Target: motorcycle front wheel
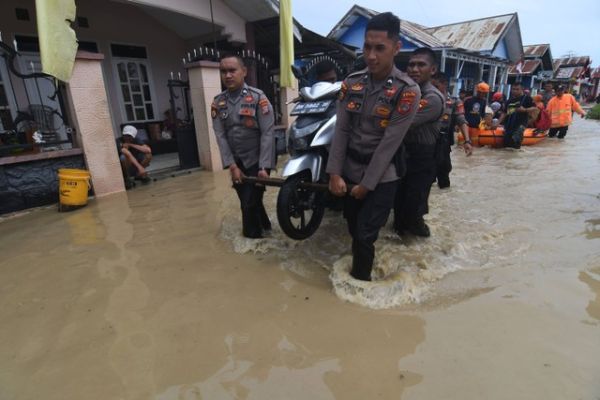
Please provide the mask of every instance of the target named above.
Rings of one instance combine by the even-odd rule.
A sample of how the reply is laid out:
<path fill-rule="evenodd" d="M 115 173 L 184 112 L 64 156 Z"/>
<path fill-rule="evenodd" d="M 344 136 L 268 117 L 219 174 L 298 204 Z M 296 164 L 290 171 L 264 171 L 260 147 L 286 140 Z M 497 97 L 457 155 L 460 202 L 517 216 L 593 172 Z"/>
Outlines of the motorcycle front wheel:
<path fill-rule="evenodd" d="M 281 188 L 278 195 L 277 202 L 277 216 L 279 224 L 284 233 L 289 237 L 296 240 L 303 240 L 313 235 L 320 225 L 323 218 L 325 209 L 324 202 L 324 194 L 325 193 L 301 188 L 299 184 L 310 180 L 309 174 L 300 174 L 288 178 Z"/>

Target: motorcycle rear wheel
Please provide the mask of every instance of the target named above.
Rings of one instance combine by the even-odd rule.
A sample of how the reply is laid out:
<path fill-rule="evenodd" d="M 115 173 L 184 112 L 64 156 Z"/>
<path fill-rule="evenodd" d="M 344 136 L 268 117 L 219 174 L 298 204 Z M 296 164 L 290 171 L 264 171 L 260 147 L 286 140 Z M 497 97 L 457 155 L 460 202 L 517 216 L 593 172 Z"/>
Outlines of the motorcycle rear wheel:
<path fill-rule="evenodd" d="M 313 235 L 321 224 L 325 212 L 324 197 L 325 193 L 300 188 L 299 183 L 309 181 L 311 177 L 307 174 L 300 174 L 288 178 L 281 188 L 278 195 L 277 202 L 277 216 L 279 224 L 284 233 L 289 237 L 296 240 L 303 240 L 308 238 Z"/>

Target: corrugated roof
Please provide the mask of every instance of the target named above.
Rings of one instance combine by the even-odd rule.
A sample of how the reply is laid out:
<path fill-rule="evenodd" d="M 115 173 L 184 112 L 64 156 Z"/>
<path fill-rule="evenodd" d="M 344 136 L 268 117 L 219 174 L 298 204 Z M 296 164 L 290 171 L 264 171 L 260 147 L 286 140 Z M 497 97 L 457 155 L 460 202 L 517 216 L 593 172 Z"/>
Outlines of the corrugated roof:
<path fill-rule="evenodd" d="M 424 27 L 418 24 L 405 20 L 401 20 L 401 35 L 409 38 L 416 42 L 417 45 L 433 48 L 443 48 L 447 46 L 440 40 L 426 31 Z M 358 16 L 362 16 L 370 18 L 380 13 L 378 12 L 355 4 L 336 25 L 327 36 L 329 39 L 339 40 L 354 22 Z"/>
<path fill-rule="evenodd" d="M 422 26 L 406 20 L 401 20 L 401 32 L 407 36 L 414 39 L 428 47 L 435 48 L 439 48 L 448 47 L 443 42 L 423 29 Z"/>
<path fill-rule="evenodd" d="M 498 42 L 505 34 L 515 14 L 507 14 L 498 16 L 463 22 L 440 26 L 427 29 L 427 31 L 443 42 L 454 47 L 482 52 L 494 50 Z"/>
<path fill-rule="evenodd" d="M 518 63 L 510 67 L 508 71 L 508 75 L 529 75 L 533 74 L 540 65 L 541 65 L 542 61 L 538 59 L 534 60 L 525 60 L 521 67 L 521 72 L 519 72 L 518 67 Z"/>
<path fill-rule="evenodd" d="M 583 56 L 581 57 L 568 57 L 556 59 L 553 62 L 554 71 L 560 67 L 568 67 L 583 66 L 587 66 L 591 63 L 590 56 Z"/>
<path fill-rule="evenodd" d="M 584 73 L 586 68 L 582 66 L 578 66 L 580 67 L 560 67 L 556 73 L 554 77 L 556 79 L 577 79 Z"/>
<path fill-rule="evenodd" d="M 524 56 L 527 57 L 540 57 L 540 58 L 549 50 L 550 46 L 549 44 L 539 44 L 535 45 L 531 45 L 523 46 Z"/>

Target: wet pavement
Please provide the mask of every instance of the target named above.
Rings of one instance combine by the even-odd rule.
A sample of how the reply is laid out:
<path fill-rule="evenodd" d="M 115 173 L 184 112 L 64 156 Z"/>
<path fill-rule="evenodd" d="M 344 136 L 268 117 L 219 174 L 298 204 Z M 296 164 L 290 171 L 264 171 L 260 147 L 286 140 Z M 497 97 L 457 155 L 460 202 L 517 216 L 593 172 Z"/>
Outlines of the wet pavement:
<path fill-rule="evenodd" d="M 287 239 L 276 227 L 271 237 L 256 242 L 240 237 L 239 206 L 224 172 L 213 174 L 205 172 L 159 181 L 124 194 L 91 201 L 89 207 L 64 215 L 51 208 L 0 220 L 0 400 L 9 399 L 386 399 L 600 399 L 600 123 L 577 119 L 564 142 L 550 139 L 519 151 L 480 149 L 470 159 L 455 151 L 451 190 L 432 189 L 430 216 L 432 238 L 396 237 L 388 227 L 382 231 L 378 246 L 374 283 L 357 282 L 348 276 L 350 245 L 341 215 L 329 212 L 315 237 L 301 243 Z M 266 207 L 275 221 L 275 190 L 268 190 Z"/>

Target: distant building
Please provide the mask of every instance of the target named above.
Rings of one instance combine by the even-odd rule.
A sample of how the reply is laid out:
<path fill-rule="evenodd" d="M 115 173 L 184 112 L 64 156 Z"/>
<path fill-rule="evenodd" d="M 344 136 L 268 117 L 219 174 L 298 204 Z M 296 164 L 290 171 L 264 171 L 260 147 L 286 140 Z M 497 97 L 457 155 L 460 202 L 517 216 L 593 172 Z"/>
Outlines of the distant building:
<path fill-rule="evenodd" d="M 532 94 L 536 93 L 542 88 L 543 82 L 552 79 L 554 73 L 552 56 L 549 44 L 525 45 L 523 49 L 524 52 L 523 59 L 511 66 L 508 72 L 508 83 L 520 82 L 525 88 L 531 90 Z"/>
<path fill-rule="evenodd" d="M 589 56 L 583 56 L 579 57 L 567 57 L 556 59 L 553 62 L 554 75 L 552 81 L 556 83 L 560 83 L 566 85 L 571 92 L 579 98 L 584 99 L 588 98 L 591 95 L 592 87 L 589 81 L 591 69 L 590 70 L 591 60 Z"/>
<path fill-rule="evenodd" d="M 595 99 L 596 98 L 600 95 L 600 67 L 597 67 L 591 71 L 590 77 L 590 81 L 592 85 L 591 97 Z"/>

